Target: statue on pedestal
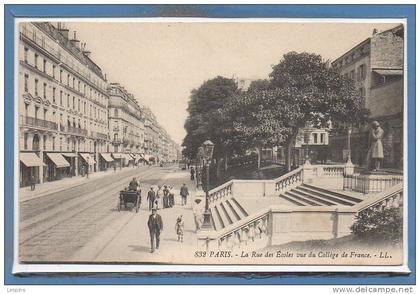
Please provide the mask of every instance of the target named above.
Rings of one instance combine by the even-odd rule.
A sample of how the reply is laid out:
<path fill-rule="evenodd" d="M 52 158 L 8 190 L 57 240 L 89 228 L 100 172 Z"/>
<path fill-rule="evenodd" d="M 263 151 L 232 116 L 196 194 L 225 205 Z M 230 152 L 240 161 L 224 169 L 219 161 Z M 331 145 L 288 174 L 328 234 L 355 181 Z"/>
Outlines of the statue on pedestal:
<path fill-rule="evenodd" d="M 369 136 L 369 148 L 367 156 L 367 166 L 369 170 L 379 171 L 381 163 L 384 157 L 382 140 L 383 138 L 384 132 L 377 121 L 372 121 L 371 128 Z M 373 168 L 371 166 L 373 162 Z"/>

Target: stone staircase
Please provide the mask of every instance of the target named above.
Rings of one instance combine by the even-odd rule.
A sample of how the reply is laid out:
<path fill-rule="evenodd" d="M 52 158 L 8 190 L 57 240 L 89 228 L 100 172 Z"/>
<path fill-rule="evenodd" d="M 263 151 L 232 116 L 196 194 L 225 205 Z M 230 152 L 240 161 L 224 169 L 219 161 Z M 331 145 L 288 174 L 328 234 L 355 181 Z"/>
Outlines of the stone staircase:
<path fill-rule="evenodd" d="M 304 206 L 333 206 L 337 205 L 352 206 L 362 201 L 363 199 L 353 196 L 348 195 L 327 189 L 322 188 L 307 184 L 303 184 L 281 194 L 280 193 L 280 197 L 288 201 L 291 205 Z"/>
<path fill-rule="evenodd" d="M 248 216 L 249 214 L 239 202 L 233 197 L 228 198 L 223 200 L 217 203 L 209 208 L 212 216 L 213 226 L 216 231 L 223 229 Z"/>

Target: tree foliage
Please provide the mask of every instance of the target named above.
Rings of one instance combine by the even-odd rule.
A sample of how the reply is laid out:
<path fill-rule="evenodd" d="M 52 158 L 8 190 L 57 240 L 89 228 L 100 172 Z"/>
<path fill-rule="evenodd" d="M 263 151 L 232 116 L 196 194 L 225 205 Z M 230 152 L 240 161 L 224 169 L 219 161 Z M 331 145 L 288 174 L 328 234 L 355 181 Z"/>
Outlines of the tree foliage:
<path fill-rule="evenodd" d="M 183 153 L 187 158 L 194 159 L 198 148 L 205 140 L 210 139 L 215 145 L 214 155 L 216 158 L 221 157 L 225 150 L 225 143 L 224 122 L 221 116 L 221 110 L 230 98 L 238 92 L 238 88 L 234 80 L 219 76 L 203 83 L 198 89 L 194 89 L 191 94 L 187 111 L 189 114 L 184 126 L 187 132 L 183 142 L 184 149 Z"/>
<path fill-rule="evenodd" d="M 355 223 L 351 226 L 351 230 L 357 239 L 365 241 L 375 241 L 391 243 L 399 243 L 402 241 L 403 231 L 403 217 L 400 208 L 390 208 L 392 209 L 376 210 L 367 210 L 363 211 L 357 215 Z"/>
<path fill-rule="evenodd" d="M 187 135 L 184 140 L 185 151 L 184 155 L 190 158 L 195 158 L 196 150 L 204 140 L 209 139 L 216 143 L 215 152 L 216 156 L 220 157 L 227 154 L 242 154 L 251 149 L 283 145 L 287 146 L 286 161 L 290 163 L 290 150 L 299 129 L 306 126 L 317 127 L 328 127 L 331 121 L 350 123 L 359 122 L 366 118 L 367 113 L 363 108 L 363 100 L 358 94 L 352 81 L 341 76 L 333 70 L 323 61 L 321 56 L 316 54 L 290 52 L 285 54 L 278 64 L 273 67 L 268 79 L 253 81 L 247 91 L 243 92 L 238 90 L 237 86 L 233 80 L 220 77 L 207 81 L 197 90 L 192 91 L 188 108 L 189 116 L 185 124 Z"/>

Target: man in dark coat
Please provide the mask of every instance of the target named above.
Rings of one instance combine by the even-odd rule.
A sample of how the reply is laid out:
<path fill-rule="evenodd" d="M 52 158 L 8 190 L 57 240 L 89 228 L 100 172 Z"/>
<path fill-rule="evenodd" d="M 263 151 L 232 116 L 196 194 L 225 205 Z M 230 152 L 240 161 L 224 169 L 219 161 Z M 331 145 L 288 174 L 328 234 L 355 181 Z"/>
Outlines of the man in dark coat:
<path fill-rule="evenodd" d="M 159 249 L 160 238 L 160 234 L 163 229 L 163 224 L 161 216 L 158 214 L 156 208 L 152 208 L 152 213 L 149 217 L 148 222 L 148 226 L 150 235 L 151 249 L 151 253 L 153 253 L 155 249 L 155 245 L 156 245 L 156 249 Z"/>
<path fill-rule="evenodd" d="M 189 194 L 188 188 L 184 182 L 183 185 L 180 190 L 180 193 L 182 201 L 182 206 L 186 205 L 187 203 L 187 197 Z"/>
<path fill-rule="evenodd" d="M 149 202 L 149 211 L 152 210 L 152 209 L 154 205 L 154 203 L 156 199 L 156 195 L 154 191 L 153 192 L 153 187 L 150 187 L 150 191 L 148 192 L 147 199 Z"/>
<path fill-rule="evenodd" d="M 139 184 L 135 177 L 134 176 L 132 180 L 129 184 L 129 185 L 128 189 L 132 191 L 137 191 L 137 189 L 139 185 Z"/>

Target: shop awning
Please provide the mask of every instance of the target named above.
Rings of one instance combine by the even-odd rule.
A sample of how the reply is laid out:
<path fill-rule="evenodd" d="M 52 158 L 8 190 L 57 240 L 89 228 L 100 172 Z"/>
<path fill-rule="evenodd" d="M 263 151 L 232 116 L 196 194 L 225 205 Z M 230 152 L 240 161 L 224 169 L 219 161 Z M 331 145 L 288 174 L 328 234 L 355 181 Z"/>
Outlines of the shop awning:
<path fill-rule="evenodd" d="M 124 158 L 123 154 L 119 153 L 112 153 L 113 158 L 115 159 L 119 159 Z"/>
<path fill-rule="evenodd" d="M 133 157 L 130 156 L 130 154 L 123 154 L 124 158 L 128 161 L 130 161 L 134 160 Z"/>
<path fill-rule="evenodd" d="M 373 71 L 381 75 L 387 76 L 388 75 L 403 75 L 403 70 L 401 69 L 374 69 Z"/>
<path fill-rule="evenodd" d="M 34 152 L 31 152 L 27 153 L 20 153 L 19 158 L 20 160 L 25 166 L 30 167 L 45 166 L 45 165 L 39 157 Z"/>
<path fill-rule="evenodd" d="M 144 161 L 148 162 L 149 160 L 145 157 L 148 155 L 140 154 L 140 156 Z"/>
<path fill-rule="evenodd" d="M 94 159 L 93 155 L 88 153 L 80 153 L 80 155 L 85 161 L 87 163 L 90 165 L 92 165 L 96 163 L 96 161 Z"/>
<path fill-rule="evenodd" d="M 61 153 L 63 156 L 68 157 L 77 157 L 77 153 Z"/>
<path fill-rule="evenodd" d="M 112 154 L 106 153 L 100 153 L 100 154 L 105 161 L 109 162 L 113 162 L 114 160 L 111 155 Z"/>
<path fill-rule="evenodd" d="M 70 165 L 68 161 L 64 158 L 62 154 L 58 153 L 47 153 L 47 155 L 56 166 L 58 168 L 65 167 L 69 167 Z"/>

